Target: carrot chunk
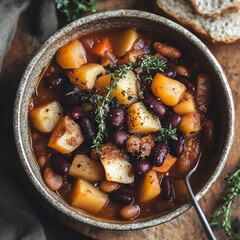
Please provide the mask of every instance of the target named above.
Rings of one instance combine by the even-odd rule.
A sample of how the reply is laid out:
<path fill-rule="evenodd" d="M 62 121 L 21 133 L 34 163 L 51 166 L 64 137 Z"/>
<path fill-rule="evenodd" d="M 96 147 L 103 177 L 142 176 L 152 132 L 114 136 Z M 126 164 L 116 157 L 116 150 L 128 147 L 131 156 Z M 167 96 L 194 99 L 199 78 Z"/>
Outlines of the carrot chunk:
<path fill-rule="evenodd" d="M 97 55 L 101 57 L 104 57 L 106 52 L 111 50 L 112 49 L 110 41 L 108 37 L 106 37 L 102 39 L 101 38 L 100 42 L 94 44 L 93 49 L 92 47 L 92 52 Z"/>

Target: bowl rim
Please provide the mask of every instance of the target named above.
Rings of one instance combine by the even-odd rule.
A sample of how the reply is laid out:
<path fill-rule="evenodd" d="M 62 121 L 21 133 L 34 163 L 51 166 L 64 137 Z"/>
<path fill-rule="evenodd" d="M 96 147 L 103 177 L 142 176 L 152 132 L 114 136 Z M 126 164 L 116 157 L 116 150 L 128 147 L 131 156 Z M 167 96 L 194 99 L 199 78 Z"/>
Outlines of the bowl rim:
<path fill-rule="evenodd" d="M 111 220 L 99 219 L 93 219 L 75 212 L 61 203 L 57 204 L 55 199 L 51 196 L 48 193 L 36 177 L 27 158 L 26 151 L 23 146 L 23 140 L 24 136 L 21 135 L 21 106 L 24 99 L 24 91 L 29 77 L 32 73 L 34 66 L 47 50 L 56 40 L 61 38 L 73 29 L 90 22 L 101 19 L 125 17 L 129 17 L 149 20 L 168 26 L 171 30 L 179 32 L 186 38 L 199 48 L 210 61 L 219 79 L 221 79 L 226 95 L 226 101 L 229 109 L 227 117 L 228 117 L 229 130 L 225 139 L 226 145 L 223 146 L 222 153 L 219 163 L 206 183 L 198 192 L 195 199 L 199 200 L 210 188 L 220 174 L 226 162 L 231 146 L 233 142 L 235 113 L 233 99 L 230 87 L 226 77 L 219 63 L 207 47 L 196 36 L 180 25 L 170 20 L 155 14 L 137 10 L 115 10 L 98 13 L 81 18 L 67 25 L 59 30 L 48 39 L 37 52 L 29 63 L 22 77 L 17 90 L 14 108 L 13 123 L 15 140 L 19 156 L 24 169 L 33 185 L 48 203 L 65 215 L 75 220 L 92 226 L 110 230 L 132 230 L 155 226 L 171 220 L 176 217 L 179 216 L 191 207 L 192 205 L 189 201 L 173 211 L 165 215 L 147 220 L 145 219 L 140 219 L 132 221 L 125 221 L 111 222 Z"/>

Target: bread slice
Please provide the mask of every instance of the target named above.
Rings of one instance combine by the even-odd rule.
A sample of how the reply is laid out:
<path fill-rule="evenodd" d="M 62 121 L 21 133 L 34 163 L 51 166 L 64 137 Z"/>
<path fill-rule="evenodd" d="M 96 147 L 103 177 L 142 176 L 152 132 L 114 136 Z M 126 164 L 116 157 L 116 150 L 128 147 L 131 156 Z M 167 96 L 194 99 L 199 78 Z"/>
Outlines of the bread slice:
<path fill-rule="evenodd" d="M 168 15 L 176 20 L 180 23 L 210 38 L 214 42 L 219 42 L 230 43 L 240 39 L 240 12 L 230 13 L 225 13 L 218 17 L 217 18 L 205 17 L 198 14 L 190 3 L 185 0 L 156 0 L 156 4 L 158 8 Z"/>
<path fill-rule="evenodd" d="M 221 15 L 224 12 L 231 12 L 238 11 L 240 8 L 240 0 L 190 0 L 196 11 L 202 15 L 214 17 Z"/>

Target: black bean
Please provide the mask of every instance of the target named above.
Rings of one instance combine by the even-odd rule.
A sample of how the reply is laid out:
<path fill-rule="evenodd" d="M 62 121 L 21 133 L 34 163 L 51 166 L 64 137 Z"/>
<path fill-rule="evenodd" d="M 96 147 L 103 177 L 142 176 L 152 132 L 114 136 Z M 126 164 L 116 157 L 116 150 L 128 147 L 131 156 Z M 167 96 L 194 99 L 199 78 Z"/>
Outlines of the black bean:
<path fill-rule="evenodd" d="M 128 204 L 132 203 L 134 199 L 132 194 L 129 193 L 123 190 L 119 190 L 115 191 L 109 194 L 111 200 L 117 203 L 124 204 Z"/>
<path fill-rule="evenodd" d="M 165 176 L 162 181 L 161 184 L 162 190 L 161 195 L 165 200 L 169 200 L 168 201 L 173 199 L 174 197 L 172 184 L 172 180 L 170 176 Z"/>
<path fill-rule="evenodd" d="M 118 106 L 116 107 L 115 107 L 110 110 L 109 117 L 109 122 L 112 127 L 117 129 L 123 127 L 126 121 L 126 111 L 122 108 L 124 107 Z"/>
<path fill-rule="evenodd" d="M 68 173 L 70 166 L 69 162 L 63 157 L 61 156 L 52 156 L 50 160 L 51 166 L 54 172 L 62 176 L 66 176 Z"/>
<path fill-rule="evenodd" d="M 82 117 L 83 113 L 82 109 L 80 108 L 82 107 L 75 106 L 73 108 L 72 106 L 69 110 L 68 108 L 67 114 L 69 117 L 76 121 L 80 119 Z"/>
<path fill-rule="evenodd" d="M 83 133 L 84 137 L 86 137 L 86 138 L 91 140 L 92 139 L 95 137 L 96 133 L 95 127 L 93 123 L 90 119 L 91 118 L 89 118 L 85 116 L 84 116 L 80 119 L 80 123 L 81 129 Z"/>
<path fill-rule="evenodd" d="M 175 78 L 176 79 L 183 84 L 184 84 L 187 89 L 188 92 L 192 94 L 195 94 L 195 86 L 191 81 L 189 77 L 180 75 Z"/>
<path fill-rule="evenodd" d="M 138 175 L 143 176 L 147 174 L 152 168 L 151 164 L 148 161 L 144 160 L 140 160 L 134 167 L 134 172 Z"/>
<path fill-rule="evenodd" d="M 182 118 L 181 115 L 180 115 L 177 113 L 171 113 L 173 114 L 169 114 L 164 117 L 161 121 L 161 123 L 162 127 L 167 128 L 171 127 L 170 126 L 170 124 L 172 128 L 177 128 L 181 122 Z"/>
<path fill-rule="evenodd" d="M 130 137 L 129 133 L 125 130 L 124 129 L 120 129 L 118 130 L 117 130 L 113 133 L 112 138 L 113 138 L 113 142 L 118 146 L 120 147 L 124 147 L 125 145 L 126 140 Z"/>
<path fill-rule="evenodd" d="M 176 71 L 170 68 L 168 68 L 163 71 L 163 75 L 167 76 L 165 77 L 174 78 L 176 75 Z"/>
<path fill-rule="evenodd" d="M 165 113 L 166 115 L 167 107 L 160 102 L 160 100 L 158 100 L 155 96 L 151 94 L 147 94 L 144 98 L 144 103 L 148 109 L 149 111 L 153 112 L 153 114 L 160 118 L 164 117 Z"/>
<path fill-rule="evenodd" d="M 56 74 L 54 74 L 50 75 L 45 78 L 45 80 L 47 85 L 50 89 L 59 88 L 63 86 L 64 84 L 68 82 L 68 81 L 67 77 L 59 74 L 54 73 Z"/>
<path fill-rule="evenodd" d="M 186 140 L 183 134 L 179 132 L 177 133 L 177 137 L 178 139 L 176 140 L 170 139 L 169 142 L 170 153 L 174 156 L 176 157 L 180 157 L 182 154 L 185 146 Z"/>
<path fill-rule="evenodd" d="M 161 143 L 157 143 L 153 149 L 151 155 L 153 164 L 158 167 L 162 165 L 168 153 L 168 146 L 166 144 L 159 142 Z"/>

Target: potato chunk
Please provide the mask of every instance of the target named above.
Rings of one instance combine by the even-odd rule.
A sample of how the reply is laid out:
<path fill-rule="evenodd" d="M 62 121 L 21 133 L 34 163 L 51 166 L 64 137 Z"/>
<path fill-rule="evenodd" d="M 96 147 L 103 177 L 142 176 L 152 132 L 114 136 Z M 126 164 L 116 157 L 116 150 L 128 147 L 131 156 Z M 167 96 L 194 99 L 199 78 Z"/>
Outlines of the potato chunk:
<path fill-rule="evenodd" d="M 68 72 L 68 76 L 71 82 L 74 84 L 78 85 L 79 88 L 82 89 L 86 90 L 91 89 L 94 87 L 97 77 L 102 74 L 105 74 L 105 71 L 103 66 L 99 64 L 93 63 L 88 63 L 86 64 L 85 64 L 76 69 L 72 70 Z"/>
<path fill-rule="evenodd" d="M 102 164 L 98 161 L 93 160 L 85 155 L 77 154 L 74 159 L 72 163 L 69 171 L 69 175 L 75 177 L 81 178 L 90 182 L 95 182 L 103 180 L 105 177 L 104 170 Z"/>
<path fill-rule="evenodd" d="M 158 179 L 157 174 L 155 171 L 152 170 L 146 174 L 139 187 L 139 201 L 142 202 L 147 202 L 157 197 L 161 192 L 160 184 Z"/>
<path fill-rule="evenodd" d="M 56 60 L 57 62 L 62 68 L 67 69 L 75 69 L 80 67 L 81 65 L 86 63 L 87 62 L 86 53 L 84 48 L 82 44 L 79 40 L 75 40 L 62 47 L 57 51 L 56 56 Z"/>
<path fill-rule="evenodd" d="M 147 110 L 147 109 L 142 102 L 137 102 L 132 105 L 128 108 L 127 115 L 127 119 L 128 129 L 130 133 L 146 133 L 155 132 L 159 130 L 160 130 L 161 126 L 159 119 Z"/>
<path fill-rule="evenodd" d="M 182 115 L 182 120 L 179 126 L 180 131 L 188 138 L 193 137 L 201 130 L 201 121 L 199 113 L 195 112 L 191 112 L 193 113 L 189 113 Z"/>
<path fill-rule="evenodd" d="M 186 88 L 183 84 L 178 81 L 167 77 L 159 73 L 157 73 L 153 79 L 151 86 L 151 89 L 155 96 L 160 98 L 161 102 L 168 106 L 174 106 L 179 103 L 179 102 L 183 96 L 186 90 Z"/>
<path fill-rule="evenodd" d="M 60 119 L 51 136 L 48 145 L 49 147 L 53 148 L 59 152 L 63 154 L 67 154 L 75 150 L 84 140 L 84 138 L 80 128 L 78 124 L 73 121 L 70 117 L 66 116 Z"/>
<path fill-rule="evenodd" d="M 139 38 L 139 34 L 132 28 L 123 32 L 120 36 L 118 40 L 118 43 L 116 49 L 114 49 L 114 53 L 118 56 L 120 57 L 122 56 L 128 51 L 132 48 L 134 42 Z"/>
<path fill-rule="evenodd" d="M 70 204 L 74 207 L 79 208 L 87 212 L 93 213 L 97 213 L 98 212 L 105 206 L 108 201 L 108 195 L 102 192 L 96 188 L 91 184 L 88 182 L 84 180 L 79 178 L 76 182 L 73 188 L 72 193 L 70 199 Z"/>
<path fill-rule="evenodd" d="M 185 95 L 184 95 L 182 100 L 173 108 L 174 112 L 181 114 L 187 114 L 185 113 L 195 112 L 196 110 L 196 108 L 193 95 L 187 92 L 186 93 Z"/>
<path fill-rule="evenodd" d="M 52 131 L 55 127 L 61 117 L 62 117 L 63 113 L 62 107 L 58 101 L 54 101 L 34 109 L 30 112 L 30 119 L 34 127 L 40 131 L 44 133 L 48 133 Z"/>
<path fill-rule="evenodd" d="M 124 159 L 120 152 L 114 145 L 106 144 L 103 148 L 102 150 L 102 154 L 100 158 L 105 171 L 106 180 L 120 183 L 129 184 L 134 182 L 134 176 L 131 163 L 130 163 Z"/>

